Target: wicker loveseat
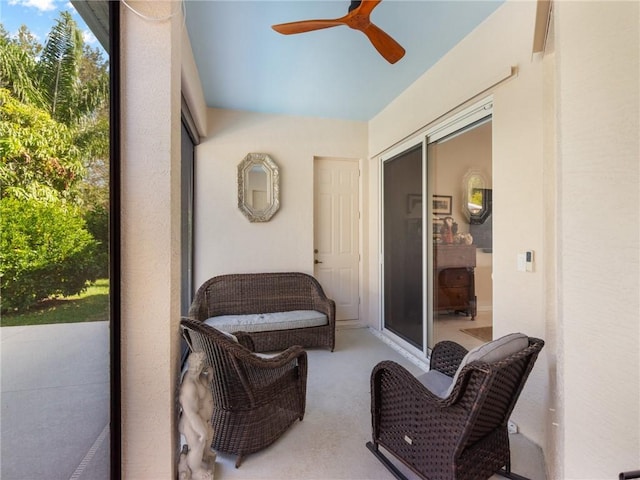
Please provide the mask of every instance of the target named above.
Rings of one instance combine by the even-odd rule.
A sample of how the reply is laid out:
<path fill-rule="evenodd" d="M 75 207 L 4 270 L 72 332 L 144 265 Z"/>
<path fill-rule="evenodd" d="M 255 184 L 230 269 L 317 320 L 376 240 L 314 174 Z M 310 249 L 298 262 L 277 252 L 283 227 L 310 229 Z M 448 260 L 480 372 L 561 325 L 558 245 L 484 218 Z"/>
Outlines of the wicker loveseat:
<path fill-rule="evenodd" d="M 306 347 L 323 347 L 333 351 L 335 344 L 335 302 L 326 296 L 321 286 L 314 277 L 300 272 L 278 272 L 276 273 L 258 273 L 230 274 L 213 277 L 202 284 L 196 293 L 189 311 L 189 317 L 206 323 L 220 330 L 232 333 L 238 331 L 250 332 L 256 352 L 282 350 L 294 345 Z"/>

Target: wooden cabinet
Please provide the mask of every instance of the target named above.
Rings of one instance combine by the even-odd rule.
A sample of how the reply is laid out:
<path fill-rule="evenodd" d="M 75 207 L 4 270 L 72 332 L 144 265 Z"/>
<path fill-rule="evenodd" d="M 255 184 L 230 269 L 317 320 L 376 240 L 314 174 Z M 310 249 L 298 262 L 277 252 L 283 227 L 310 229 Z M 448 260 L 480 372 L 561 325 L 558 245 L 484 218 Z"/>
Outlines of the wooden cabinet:
<path fill-rule="evenodd" d="M 434 250 L 434 308 L 435 312 L 449 311 L 466 313 L 474 321 L 477 311 L 476 303 L 474 271 L 476 263 L 476 247 L 472 245 L 435 245 Z"/>

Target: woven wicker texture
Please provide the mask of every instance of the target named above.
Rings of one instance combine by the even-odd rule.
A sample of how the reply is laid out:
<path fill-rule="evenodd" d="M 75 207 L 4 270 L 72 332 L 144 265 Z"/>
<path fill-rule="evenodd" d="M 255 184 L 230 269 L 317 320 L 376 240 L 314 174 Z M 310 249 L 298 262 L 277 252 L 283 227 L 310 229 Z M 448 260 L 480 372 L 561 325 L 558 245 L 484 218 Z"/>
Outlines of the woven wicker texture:
<path fill-rule="evenodd" d="M 212 390 L 214 405 L 214 410 L 211 421 L 214 429 L 213 450 L 239 455 L 236 466 L 239 466 L 244 456 L 267 447 L 280 437 L 296 419 L 303 420 L 306 402 L 307 354 L 300 346 L 294 346 L 273 357 L 261 358 L 244 345 L 251 345 L 251 340 L 241 335 L 238 343 L 215 329 L 201 322 L 183 318 L 181 322 L 182 333 L 191 351 L 204 351 L 213 370 Z"/>
<path fill-rule="evenodd" d="M 384 361 L 375 366 L 371 375 L 371 400 L 373 444 L 382 446 L 422 478 L 432 480 L 461 479 L 487 479 L 503 467 L 510 469 L 510 452 L 507 422 L 544 342 L 535 338 L 529 338 L 529 346 L 503 360 L 491 363 L 473 362 L 463 368 L 449 397 L 442 399 L 431 393 L 408 371 L 394 362 Z M 457 343 L 446 341 L 437 344 L 432 353 L 430 367 L 452 377 L 467 351 Z"/>
<path fill-rule="evenodd" d="M 335 302 L 326 296 L 321 286 L 313 276 L 293 271 L 292 273 L 265 273 L 235 274 L 216 276 L 203 283 L 196 293 L 189 311 L 189 317 L 201 321 L 215 316 L 269 313 L 299 310 L 315 310 L 327 316 L 328 324 L 324 326 L 274 331 L 250 332 L 257 352 L 264 352 L 281 350 L 293 345 L 299 345 L 305 347 L 323 347 L 333 351 L 335 346 Z"/>

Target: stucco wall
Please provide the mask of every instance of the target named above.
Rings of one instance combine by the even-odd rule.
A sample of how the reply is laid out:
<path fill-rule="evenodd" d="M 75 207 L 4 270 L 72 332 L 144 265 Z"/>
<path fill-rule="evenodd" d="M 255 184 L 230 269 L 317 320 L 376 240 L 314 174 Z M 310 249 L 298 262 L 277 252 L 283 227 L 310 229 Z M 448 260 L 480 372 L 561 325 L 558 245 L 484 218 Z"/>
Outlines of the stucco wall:
<path fill-rule="evenodd" d="M 177 432 L 175 420 L 175 404 L 176 380 L 179 367 L 180 271 L 180 81 L 181 14 L 163 22 L 155 22 L 144 19 L 121 6 L 121 36 L 122 110 L 120 127 L 122 139 L 121 158 L 121 303 L 121 318 L 122 476 L 127 479 L 150 480 L 175 478 L 174 462 L 177 452 Z M 150 17 L 166 17 L 176 10 L 176 2 L 130 2 L 132 7 Z"/>
<path fill-rule="evenodd" d="M 559 479 L 593 479 L 616 478 L 619 472 L 640 469 L 640 251 L 639 211 L 640 201 L 640 95 L 640 32 L 640 4 L 636 2 L 558 2 L 556 6 L 556 25 L 558 145 L 559 304 L 560 322 L 559 350 L 564 353 L 559 360 L 561 410 L 558 421 L 562 434 L 564 459 Z"/>
<path fill-rule="evenodd" d="M 553 235 L 553 226 L 544 226 L 544 184 L 554 180 L 545 176 L 543 150 L 543 70 L 541 61 L 523 61 L 519 65 L 519 76 L 494 91 L 493 142 L 494 182 L 493 198 L 494 316 L 494 337 L 517 331 L 543 339 L 547 339 L 544 289 L 546 274 L 544 235 Z M 547 394 L 549 386 L 548 363 L 557 353 L 546 347 L 540 355 L 513 413 L 512 417 L 524 434 L 544 448 L 546 440 L 546 431 L 550 425 Z M 534 272 L 517 272 L 517 254 L 528 250 L 534 250 Z M 545 453 L 553 454 L 545 447 Z"/>
<path fill-rule="evenodd" d="M 366 123 L 358 122 L 208 109 L 209 133 L 196 150 L 195 220 L 195 283 L 196 287 L 212 276 L 229 273 L 280 271 L 300 271 L 313 274 L 313 219 L 313 161 L 315 156 L 366 159 L 367 137 Z M 280 168 L 281 184 L 281 208 L 268 223 L 250 223 L 237 207 L 237 166 L 249 152 L 268 153 Z"/>

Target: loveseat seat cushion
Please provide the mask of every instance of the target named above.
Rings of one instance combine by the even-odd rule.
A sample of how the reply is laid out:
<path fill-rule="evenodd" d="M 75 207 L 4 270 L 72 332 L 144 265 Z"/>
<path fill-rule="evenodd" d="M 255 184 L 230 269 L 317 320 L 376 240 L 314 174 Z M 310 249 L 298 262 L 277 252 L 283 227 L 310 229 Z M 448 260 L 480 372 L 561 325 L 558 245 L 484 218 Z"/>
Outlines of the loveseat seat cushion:
<path fill-rule="evenodd" d="M 311 327 L 324 326 L 328 324 L 328 319 L 326 315 L 320 312 L 313 310 L 298 310 L 294 311 L 241 315 L 228 315 L 212 317 L 208 318 L 205 323 L 222 331 L 229 332 L 239 331 L 252 332 L 306 328 Z"/>

